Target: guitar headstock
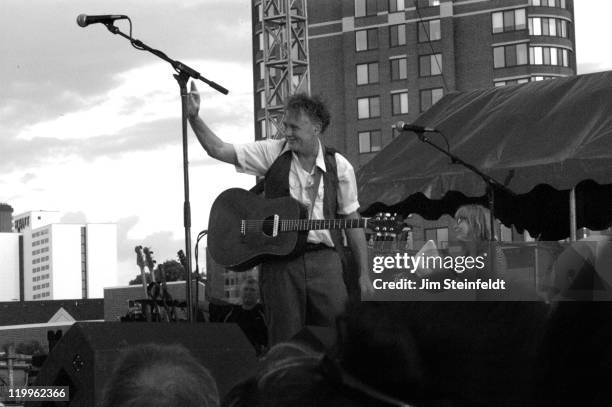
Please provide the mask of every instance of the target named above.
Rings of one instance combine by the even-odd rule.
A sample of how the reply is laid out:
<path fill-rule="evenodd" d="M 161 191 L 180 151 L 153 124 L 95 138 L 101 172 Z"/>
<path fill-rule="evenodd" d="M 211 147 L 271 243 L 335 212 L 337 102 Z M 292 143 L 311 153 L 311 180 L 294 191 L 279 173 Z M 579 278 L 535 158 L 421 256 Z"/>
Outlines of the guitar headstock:
<path fill-rule="evenodd" d="M 153 251 L 148 248 L 149 247 L 145 247 L 141 250 L 143 250 L 145 257 L 145 261 L 146 265 L 152 275 L 155 265 L 156 261 L 152 258 Z"/>
<path fill-rule="evenodd" d="M 401 217 L 397 215 L 397 213 L 392 214 L 390 213 L 383 213 L 381 212 L 372 217 L 367 220 L 367 228 L 371 229 L 379 237 L 387 237 L 389 236 L 394 237 L 398 234 L 402 232 L 402 230 L 405 226 Z"/>
<path fill-rule="evenodd" d="M 135 246 L 135 251 L 137 256 L 136 261 L 137 261 L 137 265 L 142 269 L 144 269 L 145 265 L 145 262 L 143 256 L 143 249 L 141 245 L 137 245 L 139 246 Z"/>
<path fill-rule="evenodd" d="M 183 250 L 182 249 L 177 252 L 177 255 L 179 259 L 181 265 L 183 266 L 184 270 L 187 270 L 187 262 L 185 254 Z"/>

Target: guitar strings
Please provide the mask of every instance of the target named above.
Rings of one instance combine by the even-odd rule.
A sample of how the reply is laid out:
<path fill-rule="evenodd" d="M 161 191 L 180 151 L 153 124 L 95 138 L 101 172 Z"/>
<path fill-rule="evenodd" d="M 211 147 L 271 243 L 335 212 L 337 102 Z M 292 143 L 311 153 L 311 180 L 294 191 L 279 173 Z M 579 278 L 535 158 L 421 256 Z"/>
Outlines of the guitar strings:
<path fill-rule="evenodd" d="M 305 227 L 305 223 L 321 221 L 323 228 L 327 222 L 329 227 L 337 222 L 342 223 L 346 225 L 350 224 L 352 227 L 355 222 L 358 226 L 361 220 L 361 223 L 367 218 L 363 218 L 359 219 L 312 219 L 290 220 L 280 220 L 278 221 L 281 231 L 294 226 L 301 227 Z M 245 227 L 246 231 L 251 231 L 258 230 L 262 227 L 267 226 L 273 226 L 275 221 L 272 219 L 263 219 L 259 220 L 255 219 L 245 220 Z"/>

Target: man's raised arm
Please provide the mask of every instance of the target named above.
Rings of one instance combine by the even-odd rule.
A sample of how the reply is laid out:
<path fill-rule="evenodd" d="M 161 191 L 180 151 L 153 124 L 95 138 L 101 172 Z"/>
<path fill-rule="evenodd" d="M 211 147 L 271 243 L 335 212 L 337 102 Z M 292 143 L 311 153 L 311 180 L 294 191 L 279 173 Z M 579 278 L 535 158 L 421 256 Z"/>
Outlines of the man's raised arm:
<path fill-rule="evenodd" d="M 190 124 L 198 140 L 209 156 L 224 162 L 237 165 L 237 156 L 233 144 L 227 143 L 218 138 L 214 133 L 199 116 L 200 97 L 194 82 L 191 82 L 191 90 L 189 94 L 187 106 L 187 112 Z"/>

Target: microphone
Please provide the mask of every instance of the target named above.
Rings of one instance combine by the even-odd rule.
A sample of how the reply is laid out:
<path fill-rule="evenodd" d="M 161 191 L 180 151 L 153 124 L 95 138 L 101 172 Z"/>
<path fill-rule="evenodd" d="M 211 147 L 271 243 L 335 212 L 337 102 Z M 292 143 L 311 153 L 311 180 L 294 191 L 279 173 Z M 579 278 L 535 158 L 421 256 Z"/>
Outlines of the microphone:
<path fill-rule="evenodd" d="M 92 15 L 80 14 L 76 20 L 78 25 L 82 27 L 86 27 L 91 24 L 98 23 L 108 24 L 120 19 L 128 19 L 127 15 Z"/>
<path fill-rule="evenodd" d="M 395 125 L 391 126 L 401 131 L 412 131 L 417 133 L 432 132 L 439 132 L 435 128 L 431 128 L 417 125 L 413 124 L 408 124 L 402 121 L 398 121 Z"/>

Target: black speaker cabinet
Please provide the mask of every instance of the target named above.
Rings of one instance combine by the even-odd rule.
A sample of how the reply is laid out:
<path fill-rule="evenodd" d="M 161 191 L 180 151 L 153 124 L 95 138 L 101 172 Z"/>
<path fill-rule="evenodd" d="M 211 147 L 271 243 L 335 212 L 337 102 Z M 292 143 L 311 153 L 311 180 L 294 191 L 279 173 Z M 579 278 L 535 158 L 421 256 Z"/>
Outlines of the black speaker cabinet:
<path fill-rule="evenodd" d="M 53 407 L 57 406 L 84 407 L 95 407 L 102 399 L 103 390 L 106 382 L 111 373 L 120 350 L 126 347 L 147 343 L 168 344 L 180 344 L 186 347 L 212 374 L 216 380 L 221 398 L 236 384 L 254 374 L 257 366 L 257 361 L 253 347 L 236 324 L 191 324 L 185 323 L 171 324 L 135 322 L 131 323 L 109 322 L 78 322 L 71 327 L 53 349 L 37 376 L 36 386 L 68 386 L 70 391 L 70 402 L 30 402 L 25 406 Z"/>

